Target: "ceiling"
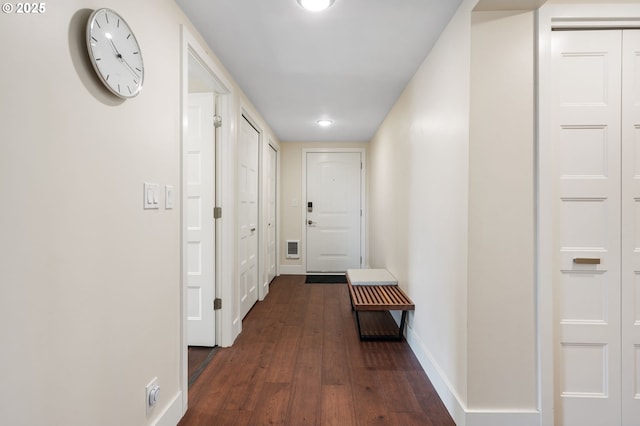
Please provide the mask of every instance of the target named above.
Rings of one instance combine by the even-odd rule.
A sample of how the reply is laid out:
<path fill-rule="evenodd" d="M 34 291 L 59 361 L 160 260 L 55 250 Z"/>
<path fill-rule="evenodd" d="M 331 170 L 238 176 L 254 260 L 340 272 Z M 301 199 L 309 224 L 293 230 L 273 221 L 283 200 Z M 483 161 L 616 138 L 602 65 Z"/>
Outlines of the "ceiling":
<path fill-rule="evenodd" d="M 295 0 L 176 0 L 212 49 L 281 141 L 369 141 L 412 76 L 423 61 L 462 0 L 337 0 L 329 10 L 316 13 L 303 10 Z M 333 119 L 333 125 L 327 128 L 318 127 L 316 121 L 322 118 Z"/>

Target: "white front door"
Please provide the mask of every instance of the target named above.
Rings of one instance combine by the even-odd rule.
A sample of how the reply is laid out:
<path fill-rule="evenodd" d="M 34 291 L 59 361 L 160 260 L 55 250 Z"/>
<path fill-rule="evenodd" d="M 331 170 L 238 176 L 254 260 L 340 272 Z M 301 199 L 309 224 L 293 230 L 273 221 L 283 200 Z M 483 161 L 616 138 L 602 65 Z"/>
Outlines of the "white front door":
<path fill-rule="evenodd" d="M 309 152 L 306 156 L 306 227 L 306 272 L 343 272 L 351 268 L 361 268 L 361 217 L 362 213 L 361 198 L 361 152 L 329 152 L 317 153 Z"/>
<path fill-rule="evenodd" d="M 277 199 L 277 152 L 273 147 L 269 146 L 268 170 L 267 177 L 267 198 L 266 202 L 267 206 L 267 269 L 267 284 L 271 282 L 276 275 L 276 263 L 277 259 L 276 255 L 277 249 L 276 237 Z"/>
<path fill-rule="evenodd" d="M 243 115 L 240 119 L 238 147 L 239 166 L 238 171 L 238 248 L 239 276 L 239 295 L 241 314 L 241 319 L 245 316 L 258 299 L 258 232 L 257 228 L 258 220 L 258 165 L 260 141 L 260 135 Z"/>
<path fill-rule="evenodd" d="M 640 38 L 637 31 L 608 30 L 604 31 L 557 31 L 552 36 L 553 91 L 554 95 L 552 125 L 555 213 L 554 220 L 555 252 L 554 263 L 554 343 L 555 423 L 559 425 L 640 425 L 640 258 L 640 89 Z"/>
<path fill-rule="evenodd" d="M 213 216 L 213 210 L 215 199 L 215 134 L 213 122 L 215 106 L 215 98 L 213 93 L 191 93 L 188 99 L 188 127 L 184 149 L 184 174 L 187 180 L 187 202 L 184 208 L 184 216 L 187 223 L 187 248 L 184 262 L 187 268 L 188 346 L 207 346 L 211 347 L 215 345 L 215 317 L 213 307 L 215 288 L 215 228 Z"/>

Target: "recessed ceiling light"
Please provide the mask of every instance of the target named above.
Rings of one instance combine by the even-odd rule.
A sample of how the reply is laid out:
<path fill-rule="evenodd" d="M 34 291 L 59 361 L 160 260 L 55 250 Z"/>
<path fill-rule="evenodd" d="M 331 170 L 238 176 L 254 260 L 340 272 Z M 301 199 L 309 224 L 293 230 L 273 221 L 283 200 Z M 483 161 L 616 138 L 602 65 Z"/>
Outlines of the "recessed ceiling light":
<path fill-rule="evenodd" d="M 310 11 L 317 12 L 324 10 L 331 6 L 335 0 L 297 0 L 300 5 L 305 9 Z"/>
<path fill-rule="evenodd" d="M 320 119 L 322 120 L 317 120 L 317 124 L 322 127 L 327 127 L 333 124 L 333 121 L 328 119 Z"/>

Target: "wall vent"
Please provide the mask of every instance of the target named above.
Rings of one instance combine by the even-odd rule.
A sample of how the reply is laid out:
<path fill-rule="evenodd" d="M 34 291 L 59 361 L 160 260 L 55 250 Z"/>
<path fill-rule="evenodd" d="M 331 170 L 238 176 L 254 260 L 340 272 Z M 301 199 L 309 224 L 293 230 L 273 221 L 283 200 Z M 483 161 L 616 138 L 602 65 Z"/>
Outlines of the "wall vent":
<path fill-rule="evenodd" d="M 286 258 L 291 259 L 298 259 L 300 258 L 299 251 L 299 240 L 287 240 L 287 247 Z"/>

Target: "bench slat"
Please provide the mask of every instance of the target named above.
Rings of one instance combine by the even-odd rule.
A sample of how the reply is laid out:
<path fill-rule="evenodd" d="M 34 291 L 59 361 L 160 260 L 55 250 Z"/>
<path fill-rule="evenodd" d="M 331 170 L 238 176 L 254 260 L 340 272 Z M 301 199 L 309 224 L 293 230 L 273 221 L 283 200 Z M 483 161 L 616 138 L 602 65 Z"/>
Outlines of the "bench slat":
<path fill-rule="evenodd" d="M 390 286 L 386 285 L 380 286 L 353 286 L 349 281 L 349 290 L 351 294 L 354 308 L 356 310 L 415 310 L 414 304 L 398 286 Z"/>

